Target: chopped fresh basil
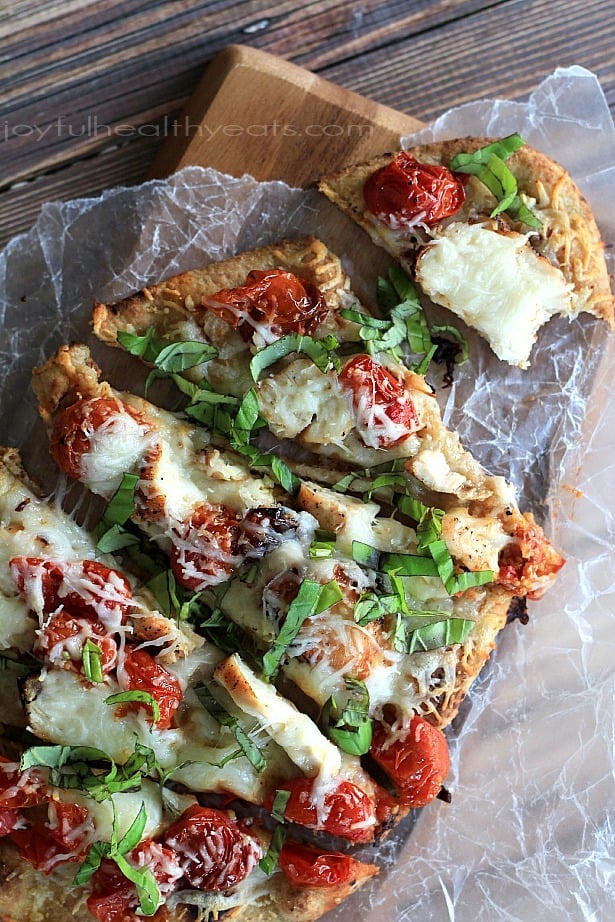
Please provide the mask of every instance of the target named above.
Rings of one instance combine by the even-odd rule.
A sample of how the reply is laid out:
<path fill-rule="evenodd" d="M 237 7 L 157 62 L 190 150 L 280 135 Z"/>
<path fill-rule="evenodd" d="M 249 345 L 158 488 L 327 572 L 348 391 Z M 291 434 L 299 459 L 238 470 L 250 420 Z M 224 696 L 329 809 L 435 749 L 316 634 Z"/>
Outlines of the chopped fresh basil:
<path fill-rule="evenodd" d="M 366 754 L 370 749 L 372 738 L 372 725 L 369 715 L 369 694 L 365 683 L 347 675 L 344 679 L 345 687 L 345 702 L 341 705 L 333 695 L 326 701 L 321 713 L 320 722 L 326 735 L 343 751 L 358 756 Z"/>
<path fill-rule="evenodd" d="M 211 360 L 217 356 L 217 350 L 211 345 L 196 341 L 185 341 L 168 344 L 160 350 L 155 360 L 156 367 L 161 371 L 171 374 L 177 374 Z"/>
<path fill-rule="evenodd" d="M 454 360 L 455 364 L 460 365 L 467 361 L 469 357 L 469 343 L 458 328 L 449 324 L 432 324 L 431 329 L 432 336 L 450 336 L 457 343 L 459 348 Z"/>
<path fill-rule="evenodd" d="M 382 552 L 371 546 L 357 541 L 353 541 L 352 550 L 353 559 L 362 566 L 384 573 L 393 573 L 398 576 L 439 576 L 448 593 L 452 595 L 493 581 L 494 575 L 492 570 L 462 572 L 456 575 L 452 558 L 444 540 L 437 539 L 426 545 L 424 550 L 430 552 L 417 555 L 387 552 Z M 433 527 L 435 520 L 429 527 Z"/>
<path fill-rule="evenodd" d="M 90 681 L 96 683 L 103 683 L 104 677 L 102 667 L 102 651 L 101 647 L 88 638 L 83 646 L 82 652 L 83 672 L 86 678 Z"/>
<path fill-rule="evenodd" d="M 160 719 L 160 710 L 158 702 L 154 696 L 147 692 L 139 690 L 130 690 L 117 693 L 107 697 L 105 703 L 112 706 L 135 702 L 142 703 L 151 708 L 152 714 L 152 725 L 157 724 Z"/>
<path fill-rule="evenodd" d="M 263 676 L 270 681 L 276 675 L 283 657 L 288 647 L 296 637 L 304 621 L 309 617 L 324 611 L 342 598 L 339 586 L 334 579 L 324 586 L 315 580 L 304 579 L 300 585 L 296 596 L 291 603 L 284 622 L 279 633 L 270 649 L 264 655 L 262 661 L 262 668 Z"/>
<path fill-rule="evenodd" d="M 161 612 L 168 617 L 175 618 L 178 622 L 188 620 L 201 610 L 203 592 L 191 593 L 182 586 L 178 584 L 172 570 L 164 569 L 157 572 L 151 577 L 147 584 L 152 593 Z"/>
<path fill-rule="evenodd" d="M 399 458 L 392 461 L 359 471 L 350 472 L 343 477 L 333 485 L 332 489 L 338 492 L 348 492 L 355 481 L 362 481 L 371 479 L 385 474 L 400 473 L 405 470 L 406 458 Z"/>
<path fill-rule="evenodd" d="M 88 883 L 100 866 L 103 859 L 109 857 L 111 849 L 110 843 L 106 842 L 95 842 L 90 847 L 84 860 L 80 866 L 73 880 L 73 885 L 83 885 Z"/>
<path fill-rule="evenodd" d="M 267 852 L 259 861 L 259 866 L 265 874 L 270 875 L 277 865 L 280 853 L 286 837 L 286 830 L 283 825 L 279 824 L 275 828 Z"/>
<path fill-rule="evenodd" d="M 540 221 L 518 196 L 516 179 L 504 161 L 525 143 L 517 133 L 501 140 L 485 146 L 471 153 L 458 153 L 451 161 L 450 166 L 451 170 L 476 176 L 492 193 L 498 203 L 492 212 L 491 218 L 506 211 L 514 218 L 525 223 L 529 226 L 539 229 L 543 226 Z"/>
<path fill-rule="evenodd" d="M 109 526 L 114 525 L 124 525 L 131 516 L 134 510 L 134 499 L 135 491 L 139 478 L 136 474 L 124 473 L 120 484 L 118 488 L 111 498 L 105 510 L 104 516 L 104 520 Z"/>
<path fill-rule="evenodd" d="M 291 790 L 278 789 L 275 794 L 271 811 L 271 817 L 278 822 L 281 823 L 285 822 L 285 810 L 291 795 Z"/>
<path fill-rule="evenodd" d="M 417 550 L 419 554 L 426 554 L 430 553 L 430 546 L 435 542 L 439 540 L 442 532 L 442 521 L 445 511 L 434 507 L 428 507 L 419 520 L 417 527 L 417 537 L 418 539 Z"/>
<path fill-rule="evenodd" d="M 118 343 L 130 354 L 143 359 L 146 361 L 153 363 L 159 351 L 159 347 L 154 338 L 154 327 L 150 326 L 145 334 L 141 336 L 124 331 L 118 331 L 117 336 Z"/>
<path fill-rule="evenodd" d="M 137 815 L 122 839 L 118 839 L 118 824 L 115 804 L 113 804 L 113 822 L 111 842 L 96 842 L 91 845 L 85 859 L 78 870 L 73 881 L 76 886 L 88 883 L 100 866 L 103 859 L 113 860 L 123 875 L 136 886 L 138 900 L 137 913 L 147 916 L 153 916 L 162 902 L 161 893 L 153 873 L 148 867 L 138 868 L 129 863 L 125 856 L 137 846 L 141 840 L 147 823 L 147 815 L 143 802 Z"/>
<path fill-rule="evenodd" d="M 355 604 L 354 609 L 354 619 L 359 625 L 364 626 L 376 620 L 379 620 L 390 614 L 395 614 L 400 611 L 400 606 L 398 594 L 388 594 L 380 595 L 371 591 L 367 591 L 361 595 Z"/>
<path fill-rule="evenodd" d="M 430 558 L 416 555 L 388 552 L 383 552 L 365 543 L 353 541 L 352 548 L 352 555 L 354 560 L 361 565 L 384 573 L 394 571 L 400 575 L 411 576 L 438 576 L 439 572 L 435 562 Z"/>
<path fill-rule="evenodd" d="M 144 867 L 135 867 L 126 860 L 122 853 L 109 853 L 123 875 L 135 885 L 138 899 L 137 915 L 153 916 L 163 901 L 159 886 L 151 869 Z"/>
<path fill-rule="evenodd" d="M 335 351 L 339 345 L 338 341 L 332 336 L 325 337 L 321 340 L 317 340 L 310 336 L 297 333 L 290 333 L 278 339 L 255 354 L 250 363 L 250 368 L 254 381 L 258 381 L 263 372 L 269 367 L 288 355 L 294 353 L 299 353 L 307 355 L 321 372 L 325 372 L 331 367 L 338 371 L 341 367 L 341 362 Z"/>
<path fill-rule="evenodd" d="M 129 473 L 124 473 L 120 485 L 107 504 L 104 514 L 98 525 L 98 537 L 97 550 L 102 553 L 112 553 L 139 543 L 139 538 L 123 527 L 133 514 L 135 491 L 139 476 Z"/>
<path fill-rule="evenodd" d="M 97 543 L 96 547 L 99 552 L 103 554 L 113 554 L 120 550 L 134 547 L 140 544 L 139 537 L 118 524 L 114 524 L 108 529 L 103 531 Z"/>
<path fill-rule="evenodd" d="M 194 367 L 216 357 L 218 353 L 215 347 L 203 342 L 195 341 L 181 341 L 168 344 L 161 343 L 155 340 L 153 327 L 150 327 L 145 335 L 141 336 L 122 331 L 118 332 L 117 339 L 120 344 L 127 352 L 155 365 L 158 370 L 166 375 L 177 373 Z"/>
<path fill-rule="evenodd" d="M 377 476 L 373 479 L 368 490 L 363 493 L 362 498 L 363 502 L 367 502 L 371 500 L 373 493 L 387 487 L 393 487 L 397 486 L 406 489 L 408 482 L 407 478 L 404 474 L 398 473 L 388 473 Z"/>
<path fill-rule="evenodd" d="M 240 726 L 238 718 L 226 711 L 205 686 L 195 688 L 197 696 L 205 708 L 218 723 L 230 729 L 243 753 L 257 772 L 261 773 L 266 769 L 267 763 L 260 749 Z"/>
<path fill-rule="evenodd" d="M 154 751 L 136 741 L 133 753 L 124 765 L 120 765 L 103 751 L 92 747 L 49 745 L 32 747 L 24 752 L 20 766 L 22 770 L 36 766 L 49 768 L 49 782 L 58 787 L 82 790 L 98 802 L 106 800 L 116 793 L 140 788 L 143 776 L 160 771 Z"/>
<path fill-rule="evenodd" d="M 253 431 L 267 424 L 260 415 L 257 395 L 255 389 L 251 388 L 244 396 L 233 420 L 231 421 L 228 434 L 231 447 L 248 458 L 252 467 L 269 467 L 273 476 L 284 490 L 291 495 L 296 495 L 300 487 L 301 482 L 281 459 L 272 454 L 262 452 L 255 446 L 250 444 Z"/>
<path fill-rule="evenodd" d="M 410 654 L 429 651 L 464 642 L 475 625 L 473 620 L 448 616 L 443 612 L 434 612 L 410 616 L 398 615 L 394 628 L 392 640 L 395 649 L 399 652 Z"/>
<path fill-rule="evenodd" d="M 334 555 L 336 540 L 329 540 L 327 541 L 315 541 L 310 545 L 309 552 L 310 559 L 328 558 Z"/>

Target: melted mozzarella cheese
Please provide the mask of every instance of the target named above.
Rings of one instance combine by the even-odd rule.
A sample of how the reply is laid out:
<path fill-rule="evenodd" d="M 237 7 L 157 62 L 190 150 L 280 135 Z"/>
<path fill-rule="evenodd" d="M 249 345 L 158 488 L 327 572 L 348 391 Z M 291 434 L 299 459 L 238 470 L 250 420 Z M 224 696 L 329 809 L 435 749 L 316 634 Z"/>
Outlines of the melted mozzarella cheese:
<path fill-rule="evenodd" d="M 120 690 L 116 683 L 109 679 L 103 684 L 88 686 L 74 673 L 62 670 L 50 670 L 42 680 L 34 698 L 26 705 L 31 728 L 40 738 L 56 744 L 101 748 L 118 763 L 124 764 L 133 752 L 136 741 L 153 750 L 162 769 L 175 769 L 173 779 L 196 791 L 233 794 L 254 803 L 261 803 L 267 779 L 257 773 L 245 757 L 234 758 L 224 764 L 225 759 L 237 750 L 236 740 L 228 731 L 221 734 L 220 726 L 197 701 L 194 695 L 187 695 L 177 714 L 178 728 L 166 730 L 152 728 L 143 709 L 136 713 L 129 711 L 120 718 L 116 717 L 116 707 L 105 703 L 106 697 Z M 292 767 L 279 748 L 273 743 L 264 749 L 265 757 L 276 777 L 287 777 Z"/>
<path fill-rule="evenodd" d="M 147 428 L 125 411 L 112 416 L 89 435 L 89 451 L 82 456 L 80 479 L 89 486 L 92 491 L 109 499 L 120 485 L 124 473 L 133 469 L 143 456 L 152 442 L 152 435 Z"/>
<path fill-rule="evenodd" d="M 31 650 L 34 640 L 35 621 L 28 615 L 28 606 L 20 597 L 9 566 L 12 557 L 29 556 L 45 556 L 68 560 L 91 558 L 95 556 L 95 548 L 91 537 L 55 505 L 41 502 L 26 486 L 4 468 L 0 468 L 0 650 L 14 647 L 24 652 Z"/>
<path fill-rule="evenodd" d="M 555 314 L 571 314 L 571 286 L 566 282 L 561 270 L 536 253 L 525 235 L 509 232 L 502 234 L 483 225 L 452 222 L 421 253 L 416 265 L 416 279 L 432 300 L 451 310 L 486 338 L 499 359 L 521 367 L 527 367 L 531 350 L 539 328 Z"/>
<path fill-rule="evenodd" d="M 115 793 L 110 798 L 100 803 L 76 790 L 62 788 L 58 792 L 58 798 L 64 803 L 73 803 L 86 808 L 94 826 L 95 834 L 92 838 L 99 841 L 111 841 L 113 832 L 114 808 L 117 819 L 117 833 L 120 840 L 125 834 L 144 804 L 146 815 L 146 824 L 141 839 L 153 837 L 159 833 L 163 827 L 163 808 L 159 784 L 144 779 L 138 791 Z"/>
<path fill-rule="evenodd" d="M 323 373 L 309 360 L 297 359 L 282 371 L 265 379 L 257 386 L 259 407 L 271 430 L 279 438 L 292 438 L 301 434 L 303 440 L 310 444 L 341 444 L 356 424 L 351 392 L 340 385 L 334 372 Z"/>

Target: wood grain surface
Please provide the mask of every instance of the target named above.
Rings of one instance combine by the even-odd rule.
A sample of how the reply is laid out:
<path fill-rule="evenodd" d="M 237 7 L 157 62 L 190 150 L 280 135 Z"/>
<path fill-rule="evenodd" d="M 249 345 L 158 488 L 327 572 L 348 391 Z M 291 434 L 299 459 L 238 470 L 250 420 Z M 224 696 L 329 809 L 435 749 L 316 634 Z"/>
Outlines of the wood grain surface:
<path fill-rule="evenodd" d="M 233 45 L 219 53 L 207 70 L 175 124 L 176 129 L 164 142 L 150 171 L 150 176 L 163 177 L 187 165 L 209 166 L 237 177 L 249 172 L 259 180 L 282 180 L 293 186 L 309 186 L 324 174 L 398 146 L 400 136 L 422 127 L 418 120 L 351 92 L 283 59 L 246 46 Z"/>
<path fill-rule="evenodd" d="M 97 194 L 108 186 L 141 182 L 151 165 L 175 119 L 202 78 L 206 66 L 223 47 L 237 43 L 261 49 L 309 69 L 332 82 L 426 122 L 451 105 L 482 96 L 524 97 L 557 65 L 582 64 L 599 76 L 611 107 L 615 106 L 615 30 L 612 5 L 601 0 L 332 0 L 263 0 L 9 0 L 0 3 L 0 148 L 2 171 L 0 182 L 0 243 L 31 225 L 43 201 Z"/>

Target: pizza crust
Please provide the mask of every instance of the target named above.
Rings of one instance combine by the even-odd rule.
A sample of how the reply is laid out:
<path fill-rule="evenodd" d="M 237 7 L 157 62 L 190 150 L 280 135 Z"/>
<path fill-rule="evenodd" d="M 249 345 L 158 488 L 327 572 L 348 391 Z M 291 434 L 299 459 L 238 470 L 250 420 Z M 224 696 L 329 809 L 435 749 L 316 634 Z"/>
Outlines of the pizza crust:
<path fill-rule="evenodd" d="M 553 311 L 572 318 L 583 311 L 605 320 L 613 327 L 615 306 L 599 231 L 588 204 L 567 171 L 551 158 L 526 144 L 505 160 L 517 181 L 519 193 L 542 222 L 542 230 L 536 231 L 512 219 L 506 213 L 499 215 L 495 228 L 498 233 L 525 234 L 533 251 L 561 271 L 564 283 L 569 286 L 569 297 L 559 296 Z M 410 275 L 414 275 L 416 261 L 422 248 L 453 223 L 489 222 L 489 216 L 497 201 L 485 186 L 474 177 L 468 177 L 466 184 L 466 201 L 458 212 L 438 225 L 395 231 L 376 218 L 367 208 L 363 194 L 364 182 L 377 170 L 391 162 L 397 153 L 387 153 L 362 164 L 351 166 L 332 176 L 323 178 L 319 186 L 322 192 L 368 233 L 374 242 L 395 256 Z M 448 166 L 455 155 L 462 152 L 470 153 L 492 142 L 491 138 L 463 138 L 410 148 L 407 152 L 421 162 Z M 439 298 L 431 291 L 433 299 L 457 313 L 455 305 Z M 515 364 L 528 364 L 523 358 Z M 529 347 L 534 339 L 530 334 Z M 474 325 L 470 316 L 467 323 Z"/>

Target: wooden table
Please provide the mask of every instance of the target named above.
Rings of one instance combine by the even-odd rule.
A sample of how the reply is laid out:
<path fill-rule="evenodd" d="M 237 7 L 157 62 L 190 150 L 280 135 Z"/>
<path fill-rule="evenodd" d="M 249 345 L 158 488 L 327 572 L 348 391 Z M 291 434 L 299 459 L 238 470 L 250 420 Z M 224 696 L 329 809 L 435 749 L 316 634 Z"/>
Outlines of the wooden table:
<path fill-rule="evenodd" d="M 231 42 L 252 46 L 295 62 L 343 86 L 426 121 L 449 107 L 484 95 L 522 99 L 557 65 L 581 64 L 598 74 L 612 109 L 615 105 L 615 33 L 611 5 L 603 0 L 311 0 L 236 0 L 232 3 L 191 0 L 11 0 L 0 5 L 1 83 L 0 142 L 2 173 L 0 192 L 0 244 L 31 225 L 43 201 L 94 195 L 112 185 L 137 183 L 144 178 L 171 124 L 194 89 L 211 57 Z"/>

